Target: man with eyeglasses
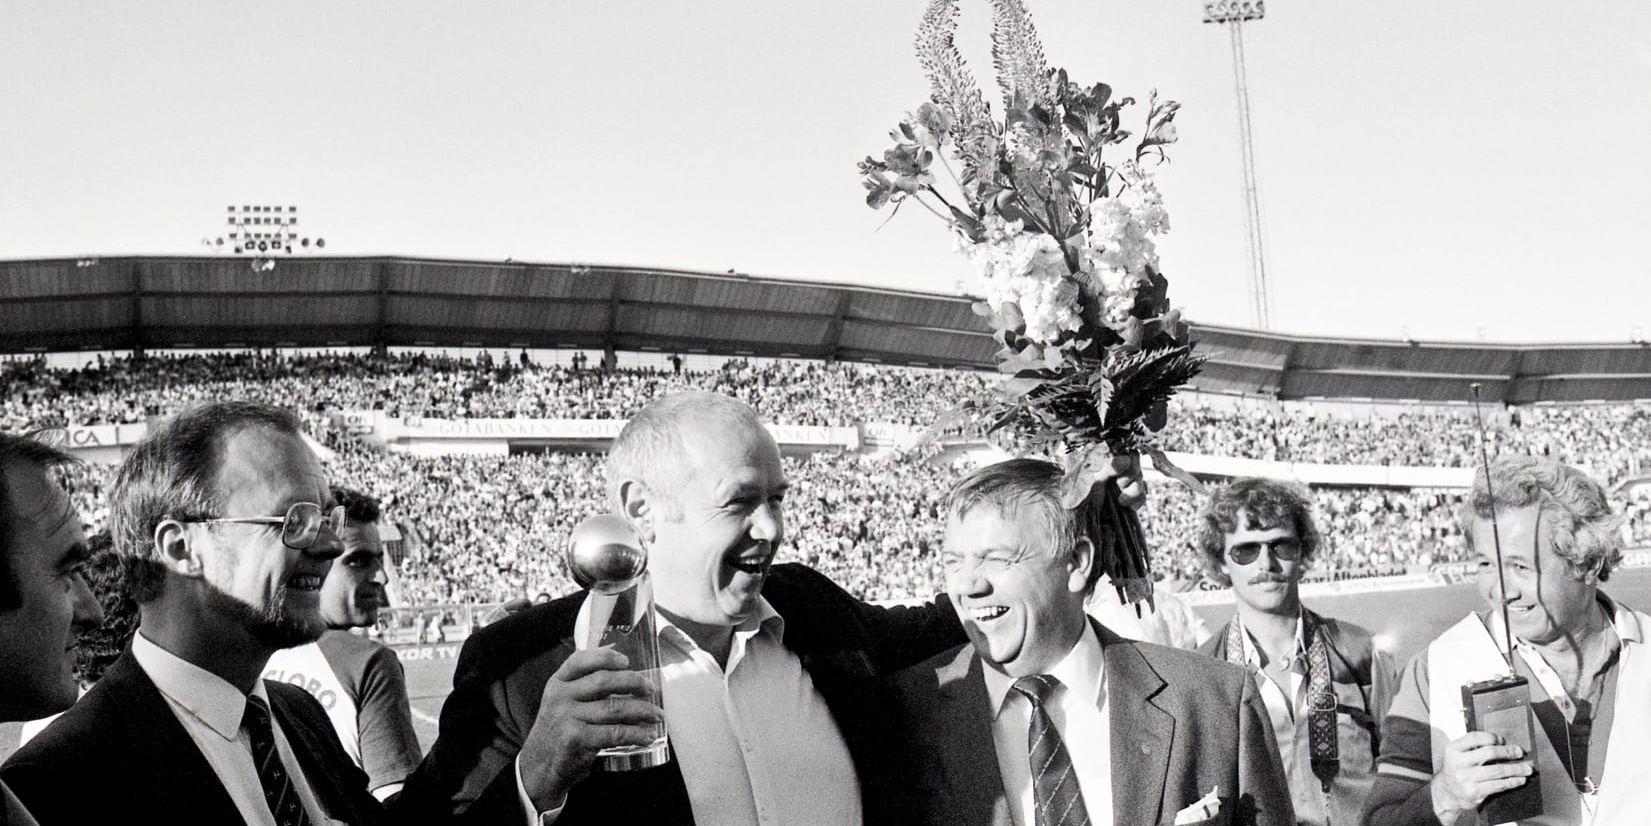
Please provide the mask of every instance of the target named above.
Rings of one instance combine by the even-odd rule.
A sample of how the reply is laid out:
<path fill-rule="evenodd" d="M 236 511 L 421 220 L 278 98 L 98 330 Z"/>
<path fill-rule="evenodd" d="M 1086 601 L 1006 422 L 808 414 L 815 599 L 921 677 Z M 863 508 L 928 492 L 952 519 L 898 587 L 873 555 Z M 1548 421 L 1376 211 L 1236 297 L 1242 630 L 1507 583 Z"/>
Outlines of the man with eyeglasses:
<path fill-rule="evenodd" d="M 50 469 L 73 463 L 74 459 L 45 440 L 0 433 L 0 721 L 12 722 L 39 718 L 62 711 L 77 700 L 72 648 L 77 632 L 97 627 L 102 620 L 100 607 L 80 572 L 90 554 L 79 517 L 65 491 L 49 476 Z M 0 824 L 32 824 L 36 820 L 4 782 L 0 782 Z"/>
<path fill-rule="evenodd" d="M 1306 609 L 1301 603 L 1298 583 L 1321 543 L 1306 490 L 1296 484 L 1265 478 L 1238 478 L 1213 493 L 1202 510 L 1199 546 L 1212 577 L 1231 586 L 1236 605 L 1235 616 L 1199 650 L 1250 670 L 1263 699 L 1288 779 L 1297 822 L 1314 826 L 1355 824 L 1373 783 L 1380 722 L 1394 692 L 1395 672 L 1387 654 L 1374 648 L 1371 633 L 1359 627 Z"/>
<path fill-rule="evenodd" d="M 91 823 L 244 823 L 268 826 L 377 823 L 381 807 L 366 791 L 366 779 L 344 752 L 318 703 L 301 688 L 259 679 L 274 650 L 315 640 L 323 629 L 317 600 L 331 560 L 339 555 L 344 511 L 333 504 L 318 458 L 301 437 L 297 418 L 283 409 L 250 402 L 223 402 L 190 407 L 156 427 L 124 460 L 111 495 L 111 532 L 142 617 L 131 646 L 85 697 L 9 760 L 0 774 L 43 826 Z"/>
<path fill-rule="evenodd" d="M 1098 490 L 1072 510 L 1063 504 L 1063 469 L 1050 462 L 1019 458 L 980 469 L 962 481 L 947 497 L 943 550 L 947 592 L 971 642 L 897 674 L 893 687 L 901 726 L 890 742 L 904 749 L 898 781 L 910 785 L 895 823 L 1084 826 L 1088 824 L 1293 824 L 1288 792 L 1253 684 L 1240 669 L 1188 651 L 1124 639 L 1085 615 L 1085 600 L 1099 578 L 1098 556 L 1108 551 L 1077 527 L 1088 523 L 1087 508 L 1100 506 Z"/>
<path fill-rule="evenodd" d="M 341 535 L 343 554 L 334 561 L 320 593 L 320 613 L 327 630 L 317 641 L 276 652 L 265 667 L 264 678 L 303 687 L 322 704 L 349 757 L 368 774 L 368 788 L 376 798 L 386 800 L 400 791 L 406 778 L 423 759 L 412 718 L 404 671 L 396 652 L 351 630 L 372 627 L 385 603 L 384 547 L 379 530 L 381 511 L 377 500 L 357 490 L 335 487 L 334 500 L 345 510 L 346 524 Z"/>

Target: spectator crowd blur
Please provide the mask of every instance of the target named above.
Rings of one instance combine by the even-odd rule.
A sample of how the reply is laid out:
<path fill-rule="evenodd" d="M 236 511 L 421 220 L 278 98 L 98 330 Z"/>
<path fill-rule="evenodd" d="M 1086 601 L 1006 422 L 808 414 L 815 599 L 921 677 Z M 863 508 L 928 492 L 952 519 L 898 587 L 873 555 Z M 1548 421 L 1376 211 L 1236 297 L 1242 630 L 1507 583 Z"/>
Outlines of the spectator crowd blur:
<path fill-rule="evenodd" d="M 563 541 L 577 521 L 606 507 L 599 454 L 551 452 L 508 456 L 422 456 L 387 452 L 332 429 L 326 411 L 380 408 L 390 415 L 441 417 L 621 418 L 648 400 L 678 387 L 694 386 L 744 398 L 778 424 L 928 423 L 948 406 L 986 391 L 990 375 L 849 364 L 730 361 L 710 370 L 573 368 L 535 365 L 523 359 L 475 360 L 423 354 L 386 356 L 243 353 L 105 360 L 81 370 L 51 369 L 39 360 L 9 362 L 0 368 L 0 429 L 138 422 L 198 399 L 241 397 L 298 407 L 329 448 L 335 480 L 378 496 L 406 539 L 397 575 L 402 604 L 481 604 L 572 590 L 560 560 Z M 785 506 L 789 540 L 781 558 L 809 563 L 855 593 L 874 600 L 928 596 L 940 588 L 937 559 L 942 495 L 967 469 L 912 458 L 821 453 L 785 460 L 793 484 Z M 1168 449 L 1193 453 L 1334 464 L 1463 466 L 1478 462 L 1477 431 L 1471 411 L 1420 407 L 1395 415 L 1359 417 L 1270 403 L 1208 405 L 1195 398 L 1177 402 L 1163 437 Z M 1467 550 L 1452 514 L 1460 495 L 1447 491 L 1320 487 L 1313 492 L 1325 541 L 1314 577 L 1371 576 L 1463 559 Z M 1585 466 L 1609 482 L 1645 473 L 1651 451 L 1651 407 L 1624 405 L 1517 408 L 1497 418 L 1489 433 L 1500 451 L 1529 452 Z M 1198 580 L 1195 493 L 1167 480 L 1155 485 L 1141 516 L 1159 576 L 1184 583 Z M 112 468 L 90 465 L 69 472 L 72 495 L 94 529 L 103 527 Z M 1651 544 L 1651 486 L 1639 486 L 1623 497 L 1624 533 L 1632 544 Z"/>

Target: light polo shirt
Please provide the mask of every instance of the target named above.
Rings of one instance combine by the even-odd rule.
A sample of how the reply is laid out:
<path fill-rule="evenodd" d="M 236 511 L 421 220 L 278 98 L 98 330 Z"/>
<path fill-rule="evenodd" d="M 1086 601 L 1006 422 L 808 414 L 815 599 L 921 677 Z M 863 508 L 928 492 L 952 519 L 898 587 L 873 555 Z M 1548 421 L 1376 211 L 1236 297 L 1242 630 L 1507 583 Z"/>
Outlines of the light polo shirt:
<path fill-rule="evenodd" d="M 249 739 L 240 726 L 248 703 L 247 696 L 216 675 L 182 659 L 154 643 L 140 632 L 133 638 L 132 653 L 139 666 L 159 690 L 177 720 L 193 740 L 248 826 L 276 826 L 257 772 Z M 274 739 L 278 755 L 312 823 L 323 824 L 335 822 L 325 816 L 289 744 L 278 716 L 272 714 Z M 261 679 L 256 681 L 251 694 L 268 703 L 268 694 Z"/>
<path fill-rule="evenodd" d="M 1090 823 L 1104 824 L 1113 822 L 1110 764 L 1110 733 L 1103 650 L 1093 628 L 1086 622 L 1082 636 L 1072 650 L 1048 673 L 1062 683 L 1044 705 L 1071 758 Z M 1028 737 L 1031 723 L 1031 701 L 1012 687 L 1015 679 L 987 665 L 982 670 L 994 714 L 993 739 L 1010 812 L 1017 826 L 1034 826 L 1036 822 Z"/>
<path fill-rule="evenodd" d="M 790 824 L 859 824 L 863 820 L 859 783 L 851 756 L 831 712 L 796 655 L 783 645 L 785 621 L 766 600 L 761 600 L 754 614 L 735 627 L 726 670 L 684 632 L 660 616 L 658 622 L 663 707 L 672 756 L 681 771 L 695 822 L 733 826 L 784 826 Z M 523 787 L 519 764 L 515 767 L 519 796 L 529 814 L 528 823 L 551 824 L 561 809 L 535 814 Z M 588 622 L 586 607 L 581 607 L 577 628 Z"/>

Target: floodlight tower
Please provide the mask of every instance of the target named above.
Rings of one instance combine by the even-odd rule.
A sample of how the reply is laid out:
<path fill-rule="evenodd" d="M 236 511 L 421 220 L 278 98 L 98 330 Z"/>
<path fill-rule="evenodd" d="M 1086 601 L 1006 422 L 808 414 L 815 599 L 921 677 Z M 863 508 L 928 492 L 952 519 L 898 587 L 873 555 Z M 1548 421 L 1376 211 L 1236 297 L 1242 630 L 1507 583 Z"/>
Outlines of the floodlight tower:
<path fill-rule="evenodd" d="M 325 247 L 326 239 L 300 236 L 296 228 L 298 221 L 298 210 L 297 206 L 277 205 L 228 205 L 226 223 L 230 229 L 226 236 L 202 239 L 202 244 L 214 252 L 223 252 L 227 246 L 236 255 L 252 255 L 251 269 L 256 272 L 266 272 L 275 269 L 275 254 L 293 254 L 295 246 L 306 251 L 313 245 L 318 250 Z"/>
<path fill-rule="evenodd" d="M 1244 194 L 1246 206 L 1245 214 L 1250 258 L 1251 290 L 1255 323 L 1263 330 L 1271 329 L 1271 305 L 1268 293 L 1259 197 L 1257 185 L 1242 31 L 1244 22 L 1263 19 L 1264 13 L 1264 0 L 1205 0 L 1204 5 L 1204 23 L 1224 24 L 1230 33 L 1235 81 Z"/>

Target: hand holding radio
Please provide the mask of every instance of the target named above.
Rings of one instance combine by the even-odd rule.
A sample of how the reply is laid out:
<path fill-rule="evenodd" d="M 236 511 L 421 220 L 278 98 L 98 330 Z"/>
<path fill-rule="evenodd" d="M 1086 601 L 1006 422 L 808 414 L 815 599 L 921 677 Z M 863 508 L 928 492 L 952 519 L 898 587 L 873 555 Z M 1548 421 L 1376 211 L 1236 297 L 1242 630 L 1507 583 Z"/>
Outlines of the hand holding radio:
<path fill-rule="evenodd" d="M 1533 765 L 1519 746 L 1506 743 L 1499 735 L 1482 731 L 1471 731 L 1446 745 L 1442 765 L 1432 781 L 1431 793 L 1434 811 L 1442 823 L 1449 824 L 1464 813 L 1471 813 L 1478 809 L 1489 796 L 1522 786 L 1533 773 Z"/>

